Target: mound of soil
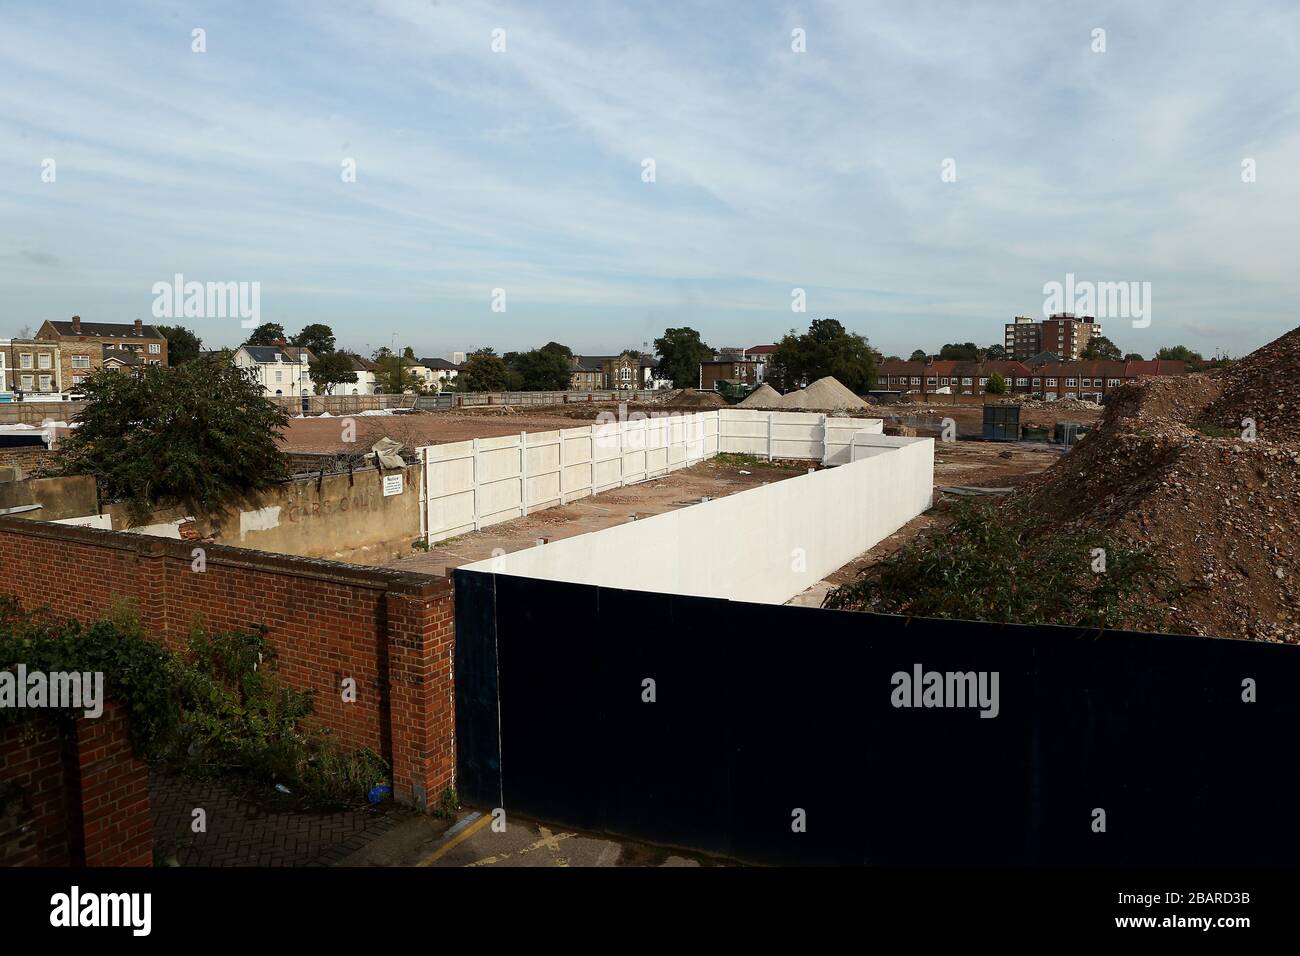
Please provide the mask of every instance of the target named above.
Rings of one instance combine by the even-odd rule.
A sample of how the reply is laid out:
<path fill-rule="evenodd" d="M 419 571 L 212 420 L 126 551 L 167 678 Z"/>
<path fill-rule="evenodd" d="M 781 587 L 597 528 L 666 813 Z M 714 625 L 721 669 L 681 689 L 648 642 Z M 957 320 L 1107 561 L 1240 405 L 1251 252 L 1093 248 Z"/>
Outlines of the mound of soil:
<path fill-rule="evenodd" d="M 1142 379 L 1115 393 L 1099 426 L 1068 454 L 1014 496 L 1014 502 L 1051 517 L 1060 526 L 1106 528 L 1133 545 L 1148 549 L 1168 567 L 1187 591 L 1170 610 L 1171 628 L 1180 632 L 1300 644 L 1300 445 L 1292 424 L 1256 410 L 1259 426 L 1256 441 L 1240 438 L 1242 409 L 1254 410 L 1273 384 L 1262 382 L 1255 367 L 1276 368 L 1300 343 L 1295 332 L 1253 354 L 1235 374 Z M 1223 438 L 1205 423 L 1218 423 L 1233 433 Z"/>
<path fill-rule="evenodd" d="M 689 409 L 705 409 L 728 406 L 727 402 L 721 395 L 711 391 L 700 391 L 689 389 L 684 389 L 669 397 L 662 407 L 668 408 Z"/>
<path fill-rule="evenodd" d="M 866 401 L 855 394 L 833 377 L 828 376 L 814 382 L 805 388 L 782 396 L 779 407 L 785 409 L 827 411 L 842 409 L 860 409 L 868 407 Z"/>
<path fill-rule="evenodd" d="M 739 403 L 738 407 L 760 409 L 772 409 L 781 407 L 782 395 L 765 382 L 748 395 L 744 400 Z"/>

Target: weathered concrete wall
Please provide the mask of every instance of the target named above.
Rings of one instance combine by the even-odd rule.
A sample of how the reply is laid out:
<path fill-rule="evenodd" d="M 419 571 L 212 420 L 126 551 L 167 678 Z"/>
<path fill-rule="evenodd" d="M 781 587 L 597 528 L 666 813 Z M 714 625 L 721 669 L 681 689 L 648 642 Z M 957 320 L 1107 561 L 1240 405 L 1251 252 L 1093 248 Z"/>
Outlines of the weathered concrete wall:
<path fill-rule="evenodd" d="M 27 512 L 14 516 L 33 520 L 55 520 L 97 514 L 98 502 L 95 480 L 92 476 L 71 476 L 69 477 L 47 478 L 0 482 L 0 509 L 36 504 L 41 506 L 40 510 Z"/>
<path fill-rule="evenodd" d="M 113 516 L 113 528 L 164 538 L 200 537 L 221 544 L 276 553 L 364 564 L 380 564 L 409 553 L 412 542 L 420 536 L 420 466 L 403 469 L 401 493 L 384 496 L 383 476 L 396 477 L 396 470 L 361 469 L 353 473 L 286 482 L 243 500 L 219 520 L 196 520 L 182 508 L 169 508 L 153 513 L 145 523 L 133 525 L 124 506 L 114 504 L 104 509 Z"/>
<path fill-rule="evenodd" d="M 218 526 L 211 522 L 198 522 L 198 531 L 205 537 L 213 533 L 218 543 L 273 552 L 365 564 L 382 563 L 410 552 L 411 543 L 420 536 L 420 466 L 410 466 L 400 472 L 371 469 L 303 481 L 287 482 L 246 500 Z M 384 495 L 384 477 L 394 478 L 401 474 L 401 493 Z"/>

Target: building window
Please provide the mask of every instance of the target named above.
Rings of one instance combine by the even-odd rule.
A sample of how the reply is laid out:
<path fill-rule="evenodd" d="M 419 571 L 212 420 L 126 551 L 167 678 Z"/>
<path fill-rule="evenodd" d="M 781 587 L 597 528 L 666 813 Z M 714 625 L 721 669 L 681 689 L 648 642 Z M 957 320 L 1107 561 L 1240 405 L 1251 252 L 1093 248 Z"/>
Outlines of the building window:
<path fill-rule="evenodd" d="M 1042 380 L 1038 377 L 1034 377 L 1032 380 L 1032 386 L 1036 387 L 1040 386 Z"/>
<path fill-rule="evenodd" d="M 33 362 L 33 355 L 30 353 L 22 353 L 20 356 L 20 365 L 22 369 L 31 369 L 34 367 Z"/>
<path fill-rule="evenodd" d="M 43 375 L 39 377 L 40 385 L 40 391 L 44 392 L 48 392 L 52 390 L 52 377 L 47 375 Z"/>
<path fill-rule="evenodd" d="M 28 391 L 32 390 L 34 386 L 34 378 L 30 375 L 21 375 L 22 388 Z"/>
<path fill-rule="evenodd" d="M 153 343 L 149 345 L 149 352 L 153 354 L 160 354 L 161 350 L 161 345 L 157 343 Z"/>
<path fill-rule="evenodd" d="M 1074 378 L 1067 378 L 1066 383 L 1066 388 L 1074 388 L 1077 384 L 1077 380 Z"/>
<path fill-rule="evenodd" d="M 73 379 L 74 385 L 81 385 L 85 380 L 87 376 L 79 374 L 74 374 Z"/>
<path fill-rule="evenodd" d="M 986 385 L 988 381 L 988 377 L 981 377 L 979 380 L 979 384 L 981 387 Z"/>
<path fill-rule="evenodd" d="M 1016 378 L 1016 386 L 1027 386 L 1029 383 L 1027 378 Z"/>
<path fill-rule="evenodd" d="M 90 355 L 73 355 L 71 358 L 71 368 L 90 368 L 91 364 Z"/>
<path fill-rule="evenodd" d="M 51 354 L 44 352 L 39 355 L 38 363 L 39 361 L 39 368 L 44 369 L 50 369 L 52 366 Z"/>
<path fill-rule="evenodd" d="M 962 377 L 962 385 L 968 386 L 972 384 L 972 378 L 968 377 Z"/>
<path fill-rule="evenodd" d="M 946 386 L 949 384 L 949 380 L 946 376 L 939 379 L 939 384 L 942 386 Z"/>
<path fill-rule="evenodd" d="M 279 383 L 283 381 L 283 373 L 280 369 L 275 372 L 275 382 Z"/>
<path fill-rule="evenodd" d="M 1047 387 L 1057 387 L 1057 378 L 1047 378 L 1046 383 Z"/>
<path fill-rule="evenodd" d="M 1117 387 L 1121 384 L 1119 379 L 1112 378 L 1107 380 L 1107 387 Z"/>
<path fill-rule="evenodd" d="M 927 377 L 926 385 L 931 386 L 936 385 L 937 381 L 936 377 Z"/>
<path fill-rule="evenodd" d="M 910 381 L 910 385 L 920 385 L 922 380 L 918 377 L 912 377 Z"/>

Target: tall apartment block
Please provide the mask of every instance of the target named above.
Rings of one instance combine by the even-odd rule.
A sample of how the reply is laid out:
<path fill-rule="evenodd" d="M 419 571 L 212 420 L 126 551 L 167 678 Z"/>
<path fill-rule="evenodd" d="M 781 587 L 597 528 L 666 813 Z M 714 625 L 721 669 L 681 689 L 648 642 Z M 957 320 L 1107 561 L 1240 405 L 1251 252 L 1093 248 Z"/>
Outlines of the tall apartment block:
<path fill-rule="evenodd" d="M 1062 361 L 1076 361 L 1081 357 L 1092 337 L 1101 335 L 1103 329 L 1092 316 L 1076 316 L 1071 313 L 1052 314 L 1047 320 L 1036 322 L 1031 318 L 1017 316 L 1013 322 L 1005 325 L 1004 346 L 1010 358 L 1022 359 L 1031 357 L 1041 352 L 1052 352 Z"/>

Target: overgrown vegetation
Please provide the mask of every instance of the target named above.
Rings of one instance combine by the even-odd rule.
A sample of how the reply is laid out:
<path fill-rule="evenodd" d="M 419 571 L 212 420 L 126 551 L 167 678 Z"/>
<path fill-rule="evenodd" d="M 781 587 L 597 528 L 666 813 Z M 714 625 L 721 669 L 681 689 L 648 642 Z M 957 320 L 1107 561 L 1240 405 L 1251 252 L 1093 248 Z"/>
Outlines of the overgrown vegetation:
<path fill-rule="evenodd" d="M 31 672 L 103 672 L 105 698 L 127 709 L 135 751 L 143 758 L 195 776 L 236 776 L 261 785 L 281 784 L 308 803 L 334 805 L 363 801 L 370 789 L 389 780 L 388 767 L 380 756 L 367 749 L 349 751 L 335 744 L 313 718 L 312 696 L 284 685 L 278 677 L 275 650 L 262 631 L 211 633 L 195 627 L 184 654 L 175 654 L 147 639 L 129 607 L 121 606 L 104 619 L 87 626 L 40 612 L 24 612 L 14 600 L 0 595 L 0 670 L 13 670 L 21 662 Z M 0 724 L 30 717 L 31 711 L 0 708 Z M 65 712 L 69 719 L 82 711 Z"/>
<path fill-rule="evenodd" d="M 121 605 L 103 619 L 89 625 L 39 612 L 28 613 L 9 595 L 0 595 L 0 670 L 15 671 L 18 664 L 25 665 L 29 673 L 102 673 L 104 677 L 103 696 L 125 708 L 130 722 L 132 741 L 138 754 L 156 756 L 176 732 L 177 722 L 176 702 L 171 692 L 171 661 L 167 650 L 147 640 L 128 607 Z M 31 710 L 0 707 L 0 725 L 19 722 L 31 716 Z M 84 713 L 81 709 L 46 712 L 69 719 Z"/>
<path fill-rule="evenodd" d="M 61 444 L 61 473 L 95 475 L 102 501 L 125 502 L 135 520 L 143 520 L 159 508 L 183 504 L 190 513 L 203 516 L 217 515 L 238 498 L 287 477 L 286 460 L 277 443 L 288 418 L 285 412 L 263 398 L 262 389 L 249 372 L 226 361 L 197 361 L 172 368 L 147 366 L 137 374 L 99 370 L 83 385 L 88 404 L 76 418 L 78 426 Z"/>
<path fill-rule="evenodd" d="M 1146 551 L 1125 547 L 1106 532 L 1062 530 L 1046 520 L 982 502 L 962 502 L 951 524 L 928 532 L 893 555 L 864 570 L 857 580 L 829 593 L 823 605 L 829 608 L 920 616 L 1031 624 L 1053 624 L 1094 628 L 1135 627 L 1158 630 L 1165 620 L 1165 607 L 1175 595 L 1175 577 Z"/>

